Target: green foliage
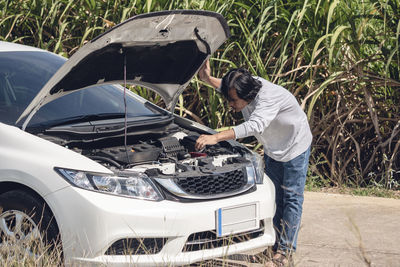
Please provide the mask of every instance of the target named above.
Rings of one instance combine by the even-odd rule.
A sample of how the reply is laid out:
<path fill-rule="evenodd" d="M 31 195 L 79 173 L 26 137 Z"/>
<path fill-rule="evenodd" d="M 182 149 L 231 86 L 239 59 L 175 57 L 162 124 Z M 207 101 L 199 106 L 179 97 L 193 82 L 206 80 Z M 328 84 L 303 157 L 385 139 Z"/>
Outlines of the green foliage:
<path fill-rule="evenodd" d="M 387 188 L 398 188 L 400 177 L 400 94 L 400 67 L 399 41 L 400 37 L 400 0 L 366 0 L 362 1 L 316 0 L 294 1 L 272 0 L 226 0 L 222 1 L 200 0 L 189 1 L 159 0 L 135 0 L 131 1 L 113 0 L 0 0 L 0 40 L 22 43 L 43 48 L 68 57 L 86 42 L 115 25 L 136 14 L 169 9 L 201 9 L 219 12 L 227 19 L 232 36 L 211 58 L 213 76 L 221 77 L 228 69 L 235 67 L 246 67 L 253 73 L 285 87 L 295 95 L 308 115 L 314 136 L 313 152 L 311 156 L 311 177 L 315 185 L 344 185 L 357 186 L 380 185 Z M 195 78 L 179 100 L 176 110 L 181 116 L 188 116 L 213 128 L 221 128 L 239 123 L 241 118 L 229 111 L 226 101 L 211 88 Z M 160 104 L 161 98 L 142 88 L 134 87 L 135 92 Z"/>

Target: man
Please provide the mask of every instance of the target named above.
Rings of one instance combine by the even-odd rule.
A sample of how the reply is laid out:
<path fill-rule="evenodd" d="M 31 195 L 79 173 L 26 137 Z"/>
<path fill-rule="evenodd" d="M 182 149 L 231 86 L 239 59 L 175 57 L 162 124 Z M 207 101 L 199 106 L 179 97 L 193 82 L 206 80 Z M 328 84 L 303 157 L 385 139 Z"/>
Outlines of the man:
<path fill-rule="evenodd" d="M 201 135 L 196 142 L 196 149 L 201 149 L 208 145 L 212 145 L 225 140 L 243 138 L 249 136 L 255 136 L 264 148 L 265 170 L 275 185 L 277 210 L 273 220 L 277 235 L 276 243 L 273 248 L 274 254 L 272 261 L 273 266 L 284 266 L 288 264 L 290 255 L 296 250 L 297 235 L 299 230 L 302 211 L 304 185 L 307 172 L 312 136 L 306 116 L 293 95 L 284 88 L 269 82 L 259 77 L 254 77 L 245 69 L 234 69 L 225 74 L 221 80 L 210 75 L 210 66 L 208 60 L 199 71 L 199 78 L 222 92 L 235 112 L 242 112 L 245 122 L 232 128 L 213 135 Z"/>

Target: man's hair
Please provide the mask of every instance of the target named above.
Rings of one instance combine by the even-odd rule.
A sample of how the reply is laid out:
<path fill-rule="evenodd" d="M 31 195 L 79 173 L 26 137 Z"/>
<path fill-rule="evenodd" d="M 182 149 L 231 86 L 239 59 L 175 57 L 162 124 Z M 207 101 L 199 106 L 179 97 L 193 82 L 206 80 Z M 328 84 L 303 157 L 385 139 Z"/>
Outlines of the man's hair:
<path fill-rule="evenodd" d="M 230 89 L 235 88 L 238 96 L 238 97 L 250 103 L 255 98 L 259 91 L 262 86 L 261 82 L 253 77 L 250 72 L 242 68 L 233 69 L 228 72 L 223 76 L 221 84 L 221 91 L 225 97 L 225 98 L 229 100 L 229 95 L 228 93 Z"/>

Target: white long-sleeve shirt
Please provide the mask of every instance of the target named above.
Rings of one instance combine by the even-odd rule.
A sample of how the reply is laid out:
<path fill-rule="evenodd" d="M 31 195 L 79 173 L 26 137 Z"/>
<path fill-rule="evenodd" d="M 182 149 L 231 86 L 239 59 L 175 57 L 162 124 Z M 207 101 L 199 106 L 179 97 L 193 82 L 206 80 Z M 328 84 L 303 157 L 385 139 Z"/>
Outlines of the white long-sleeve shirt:
<path fill-rule="evenodd" d="M 277 161 L 286 162 L 294 158 L 304 152 L 311 144 L 312 140 L 312 136 L 306 115 L 303 111 L 295 98 L 289 91 L 282 87 L 269 82 L 259 77 L 253 77 L 262 82 L 260 90 L 253 101 L 246 106 L 242 111 L 245 122 L 233 128 L 236 139 L 251 136 L 255 136 L 259 142 L 263 144 L 264 148 L 264 153 Z"/>

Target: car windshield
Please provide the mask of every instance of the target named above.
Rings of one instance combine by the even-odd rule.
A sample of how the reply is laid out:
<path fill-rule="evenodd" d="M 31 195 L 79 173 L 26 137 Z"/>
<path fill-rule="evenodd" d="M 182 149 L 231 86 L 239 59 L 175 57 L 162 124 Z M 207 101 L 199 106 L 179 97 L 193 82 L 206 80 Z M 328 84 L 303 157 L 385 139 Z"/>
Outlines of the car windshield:
<path fill-rule="evenodd" d="M 14 52 L 0 52 L 0 122 L 13 125 L 18 118 L 40 90 L 53 75 L 64 63 L 65 59 L 51 53 L 38 51 L 18 51 Z M 43 106 L 33 117 L 28 126 L 41 125 L 49 125 L 53 122 L 61 123 L 60 122 L 78 118 L 99 119 L 109 117 L 121 117 L 117 114 L 124 114 L 124 104 L 123 91 L 119 85 L 98 85 L 71 93 L 53 101 Z M 151 117 L 162 115 L 146 106 L 132 95 L 127 93 L 127 110 L 128 118 L 142 117 Z M 82 72 L 82 80 L 86 75 Z"/>

